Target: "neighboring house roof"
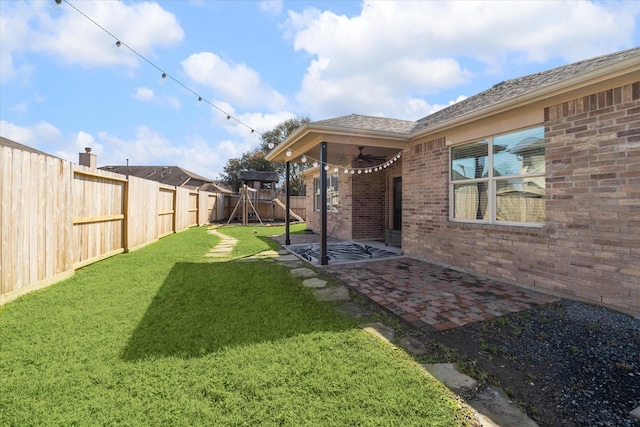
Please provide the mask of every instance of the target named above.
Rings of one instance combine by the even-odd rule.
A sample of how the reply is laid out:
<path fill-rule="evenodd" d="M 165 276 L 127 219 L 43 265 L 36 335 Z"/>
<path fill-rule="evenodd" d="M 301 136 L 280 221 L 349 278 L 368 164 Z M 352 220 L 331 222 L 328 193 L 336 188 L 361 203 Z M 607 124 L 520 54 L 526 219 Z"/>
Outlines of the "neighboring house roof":
<path fill-rule="evenodd" d="M 582 74 L 599 69 L 618 62 L 640 55 L 640 47 L 631 49 L 581 61 L 549 70 L 497 83 L 491 88 L 457 103 L 436 112 L 419 120 L 411 132 L 413 134 L 418 133 L 430 127 L 455 118 L 517 97 L 528 93 L 533 92 Z"/>
<path fill-rule="evenodd" d="M 354 129 L 369 130 L 387 132 L 393 132 L 407 134 L 416 126 L 416 122 L 389 118 L 353 114 L 349 115 L 313 122 L 314 125 L 319 126 L 340 127 Z"/>
<path fill-rule="evenodd" d="M 238 174 L 238 179 L 244 181 L 274 182 L 279 182 L 279 175 L 277 172 L 265 171 L 239 171 Z"/>
<path fill-rule="evenodd" d="M 25 151 L 32 153 L 50 156 L 51 157 L 58 157 L 52 155 L 33 148 L 19 143 L 4 137 L 0 137 L 0 146 L 4 146 Z"/>
<path fill-rule="evenodd" d="M 189 188 L 194 189 L 198 189 L 205 184 L 210 183 L 216 184 L 213 180 L 203 177 L 185 169 L 177 166 L 104 166 L 99 169 L 126 175 L 130 175 L 159 182 L 166 185 Z"/>
<path fill-rule="evenodd" d="M 198 189 L 201 191 L 209 192 L 214 193 L 218 193 L 233 194 L 233 191 L 225 186 L 219 183 L 205 183 Z"/>

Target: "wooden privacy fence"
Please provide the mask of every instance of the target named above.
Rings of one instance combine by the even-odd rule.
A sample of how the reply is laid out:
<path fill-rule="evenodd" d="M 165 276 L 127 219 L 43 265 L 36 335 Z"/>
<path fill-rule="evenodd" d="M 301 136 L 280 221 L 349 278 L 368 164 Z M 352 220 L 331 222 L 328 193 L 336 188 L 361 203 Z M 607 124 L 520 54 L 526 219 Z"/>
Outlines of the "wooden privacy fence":
<path fill-rule="evenodd" d="M 195 226 L 221 220 L 225 214 L 223 195 L 168 186 L 152 181 L 89 168 L 46 155 L 0 146 L 0 305 L 32 290 L 38 289 L 71 276 L 76 269 L 116 254 L 146 245 L 164 236 Z"/>

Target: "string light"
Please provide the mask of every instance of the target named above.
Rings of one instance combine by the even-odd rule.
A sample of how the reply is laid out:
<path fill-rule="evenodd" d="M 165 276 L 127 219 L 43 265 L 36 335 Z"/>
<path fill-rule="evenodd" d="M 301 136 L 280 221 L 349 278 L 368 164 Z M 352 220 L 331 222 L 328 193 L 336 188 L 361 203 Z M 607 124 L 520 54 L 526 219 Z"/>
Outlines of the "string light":
<path fill-rule="evenodd" d="M 257 131 L 239 119 L 220 108 L 203 97 L 174 77 L 164 71 L 158 66 L 147 58 L 121 40 L 72 4 L 67 0 L 54 0 L 56 5 L 61 5 L 63 1 L 81 15 L 107 34 L 115 39 L 115 47 L 120 48 L 125 47 L 151 66 L 161 72 L 162 79 L 169 78 L 189 92 L 196 96 L 199 102 L 205 102 L 215 109 L 224 114 L 227 120 L 233 119 L 239 124 L 249 129 L 251 134 L 256 133 L 263 137 L 263 134 Z M 385 163 L 372 168 L 345 168 L 343 173 L 348 174 L 363 173 L 372 173 L 372 171 L 381 171 L 389 166 L 401 157 L 401 151 L 391 159 Z M 290 148 L 286 152 L 286 157 L 291 157 L 293 153 Z M 271 141 L 268 145 L 269 150 L 275 148 L 275 144 Z M 307 156 L 303 154 L 301 160 L 304 164 L 308 160 Z M 313 166 L 318 168 L 318 161 L 314 159 Z M 340 167 L 334 166 L 334 172 L 338 172 Z M 325 164 L 324 169 L 329 171 L 329 164 Z"/>
<path fill-rule="evenodd" d="M 111 37 L 116 40 L 115 47 L 120 48 L 124 46 L 141 59 L 162 73 L 161 75 L 163 79 L 169 78 L 189 92 L 198 97 L 198 101 L 204 101 L 212 107 L 227 116 L 227 120 L 233 119 L 234 121 L 250 130 L 252 134 L 257 132 L 261 137 L 263 134 L 257 131 L 241 120 L 223 110 L 223 109 L 204 98 L 197 93 L 192 89 L 174 77 L 164 71 L 158 66 L 129 45 L 122 41 L 117 37 L 101 25 L 72 4 L 67 0 L 54 0 L 56 5 L 61 5 L 63 1 L 81 15 Z"/>

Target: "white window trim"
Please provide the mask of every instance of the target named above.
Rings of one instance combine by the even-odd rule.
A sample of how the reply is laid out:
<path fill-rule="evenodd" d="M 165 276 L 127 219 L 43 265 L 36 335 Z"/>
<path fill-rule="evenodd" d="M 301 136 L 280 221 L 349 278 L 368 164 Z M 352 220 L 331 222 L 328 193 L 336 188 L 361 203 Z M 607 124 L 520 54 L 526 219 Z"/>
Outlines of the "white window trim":
<path fill-rule="evenodd" d="M 546 223 L 498 221 L 495 214 L 497 183 L 501 178 L 506 179 L 516 179 L 540 177 L 544 177 L 546 182 L 546 173 L 510 175 L 503 177 L 494 177 L 493 158 L 494 138 L 520 130 L 531 129 L 544 126 L 541 124 L 523 129 L 514 129 L 508 132 L 501 133 L 483 137 L 455 145 L 449 147 L 448 175 L 449 183 L 449 221 L 459 223 L 471 223 L 488 225 L 513 226 L 535 228 L 544 228 Z M 488 140 L 488 176 L 484 178 L 458 180 L 456 181 L 452 180 L 452 149 L 479 141 L 484 139 Z M 455 218 L 455 184 L 463 183 L 470 184 L 481 182 L 487 183 L 487 220 L 469 219 L 463 219 Z"/>

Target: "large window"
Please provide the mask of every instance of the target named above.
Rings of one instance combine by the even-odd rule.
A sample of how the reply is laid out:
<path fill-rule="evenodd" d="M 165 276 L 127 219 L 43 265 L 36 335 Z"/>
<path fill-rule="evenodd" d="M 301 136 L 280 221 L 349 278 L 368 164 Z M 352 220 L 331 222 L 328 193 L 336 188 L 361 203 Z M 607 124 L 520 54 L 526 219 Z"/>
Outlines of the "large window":
<path fill-rule="evenodd" d="M 452 203 L 451 218 L 459 221 L 513 224 L 540 225 L 545 221 L 545 166 L 544 127 L 540 126 L 488 138 L 451 148 L 451 163 L 450 190 Z"/>
<path fill-rule="evenodd" d="M 327 205 L 326 209 L 330 212 L 337 212 L 338 210 L 339 199 L 338 186 L 338 174 L 327 174 Z M 321 183 L 319 178 L 314 178 L 314 210 L 319 211 L 321 204 Z"/>

